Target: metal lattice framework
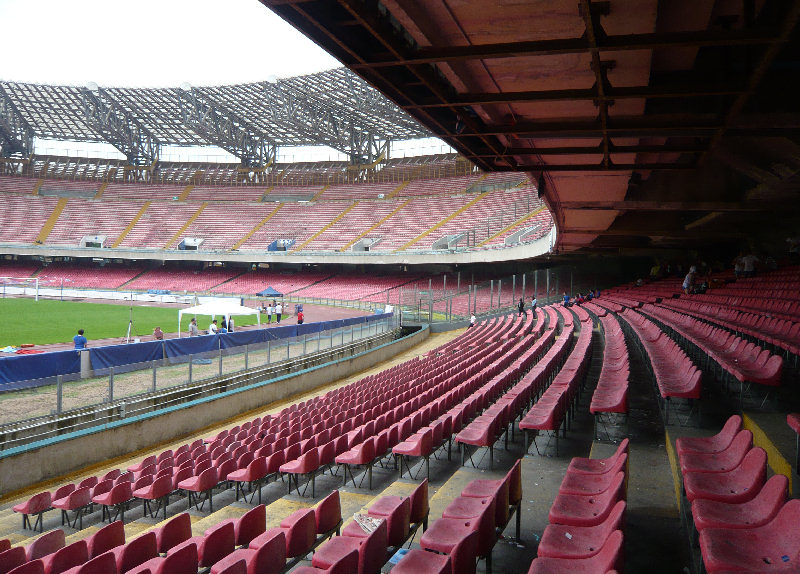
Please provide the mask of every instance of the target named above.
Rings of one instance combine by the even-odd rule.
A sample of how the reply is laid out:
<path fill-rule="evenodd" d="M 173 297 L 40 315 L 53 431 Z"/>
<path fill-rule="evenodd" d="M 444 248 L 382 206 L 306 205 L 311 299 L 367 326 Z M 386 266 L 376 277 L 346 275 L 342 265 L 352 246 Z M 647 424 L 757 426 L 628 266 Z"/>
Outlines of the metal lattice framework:
<path fill-rule="evenodd" d="M 160 147 L 166 145 L 189 146 L 215 145 L 239 157 L 245 167 L 265 167 L 275 160 L 277 147 L 326 145 L 349 156 L 355 165 L 371 164 L 387 152 L 390 142 L 430 137 L 429 131 L 364 81 L 344 67 L 315 74 L 266 82 L 225 86 L 145 89 L 62 86 L 0 82 L 0 144 L 3 156 L 31 154 L 33 137 L 63 140 L 109 143 L 121 151 L 132 165 L 148 165 L 157 160 Z"/>

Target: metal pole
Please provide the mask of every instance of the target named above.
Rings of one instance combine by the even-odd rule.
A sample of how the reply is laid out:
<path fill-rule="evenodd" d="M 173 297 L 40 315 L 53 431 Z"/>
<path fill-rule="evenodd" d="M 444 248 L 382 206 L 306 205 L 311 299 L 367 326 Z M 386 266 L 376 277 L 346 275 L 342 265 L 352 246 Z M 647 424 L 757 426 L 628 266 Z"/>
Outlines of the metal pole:
<path fill-rule="evenodd" d="M 219 376 L 222 377 L 223 373 L 223 356 L 222 349 L 220 346 L 219 353 L 219 357 L 218 362 L 219 366 L 218 368 L 219 372 Z"/>
<path fill-rule="evenodd" d="M 545 303 L 549 303 L 550 291 L 550 270 L 549 267 L 546 271 L 546 290 Z"/>
<path fill-rule="evenodd" d="M 538 298 L 538 270 L 537 268 L 534 272 L 534 298 Z"/>
<path fill-rule="evenodd" d="M 189 371 L 188 375 L 189 383 L 190 385 L 192 383 L 193 373 L 193 356 L 191 353 L 189 356 Z"/>
<path fill-rule="evenodd" d="M 290 339 L 288 336 L 286 339 L 286 348 L 287 352 L 286 359 L 289 360 L 290 358 Z"/>
<path fill-rule="evenodd" d="M 317 352 L 321 351 L 320 350 L 321 342 L 321 331 L 318 331 L 317 334 L 317 343 L 318 341 L 317 348 Z"/>
<path fill-rule="evenodd" d="M 472 307 L 472 289 L 471 285 L 468 285 L 468 290 L 467 294 L 468 296 L 467 315 L 469 315 Z"/>
<path fill-rule="evenodd" d="M 570 295 L 573 295 L 574 291 L 573 284 L 573 270 L 571 267 L 570 272 L 570 292 L 569 290 Z"/>
<path fill-rule="evenodd" d="M 304 334 L 303 339 L 303 354 L 305 357 L 307 350 L 307 336 L 308 335 Z"/>
<path fill-rule="evenodd" d="M 513 305 L 516 300 L 516 274 L 515 274 L 513 275 L 512 276 L 512 298 L 511 300 Z"/>
<path fill-rule="evenodd" d="M 501 279 L 499 280 L 498 281 L 498 288 L 497 292 L 498 296 L 497 305 L 498 311 L 502 306 L 501 299 L 502 283 L 502 279 Z"/>
<path fill-rule="evenodd" d="M 62 410 L 63 386 L 63 375 L 57 375 L 57 399 L 56 410 L 57 414 L 61 414 Z"/>
<path fill-rule="evenodd" d="M 154 359 L 152 362 L 152 391 L 155 392 L 157 387 L 157 367 L 156 363 L 157 363 Z"/>
<path fill-rule="evenodd" d="M 524 301 L 526 297 L 526 275 L 524 272 L 522 275 L 522 296 L 521 294 L 523 301 Z"/>
<path fill-rule="evenodd" d="M 459 270 L 457 273 L 457 283 L 456 292 L 459 292 L 460 290 L 461 277 L 461 273 Z"/>
<path fill-rule="evenodd" d="M 490 312 L 493 306 L 494 285 L 494 280 L 490 280 L 490 297 L 489 306 L 489 310 Z"/>
<path fill-rule="evenodd" d="M 271 339 L 267 341 L 267 363 L 265 364 L 269 365 L 271 360 Z"/>
<path fill-rule="evenodd" d="M 249 358 L 249 346 L 247 343 L 245 346 L 245 363 L 244 367 L 245 371 L 248 370 Z"/>

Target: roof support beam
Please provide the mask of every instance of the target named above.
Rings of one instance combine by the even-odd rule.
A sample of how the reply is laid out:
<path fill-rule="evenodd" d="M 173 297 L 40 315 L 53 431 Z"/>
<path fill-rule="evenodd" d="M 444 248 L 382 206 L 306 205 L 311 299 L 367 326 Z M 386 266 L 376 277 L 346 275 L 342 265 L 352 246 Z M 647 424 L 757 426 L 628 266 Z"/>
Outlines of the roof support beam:
<path fill-rule="evenodd" d="M 0 85 L 0 157 L 22 157 L 26 158 L 33 153 L 34 131 L 20 113 L 12 101 Z"/>
<path fill-rule="evenodd" d="M 644 200 L 624 200 L 620 201 L 563 201 L 559 204 L 562 209 L 577 210 L 590 210 L 637 211 L 704 211 L 739 213 L 752 213 L 772 210 L 781 211 L 787 209 L 787 202 L 774 203 L 760 202 L 750 202 L 744 203 L 724 202 L 652 201 Z M 800 210 L 800 204 L 794 208 Z"/>

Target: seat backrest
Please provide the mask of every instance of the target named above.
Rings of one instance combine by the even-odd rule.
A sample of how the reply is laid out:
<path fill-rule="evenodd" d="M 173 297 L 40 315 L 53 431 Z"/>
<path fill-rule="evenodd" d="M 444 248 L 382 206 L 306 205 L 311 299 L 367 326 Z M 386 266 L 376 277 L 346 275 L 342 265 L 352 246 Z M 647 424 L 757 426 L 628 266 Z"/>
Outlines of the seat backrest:
<path fill-rule="evenodd" d="M 200 565 L 208 568 L 235 550 L 235 528 L 233 522 L 223 522 L 205 531 L 205 538 L 201 541 L 202 549 L 200 553 Z"/>
<path fill-rule="evenodd" d="M 155 532 L 149 532 L 142 535 L 125 545 L 119 558 L 118 567 L 118 572 L 123 573 L 157 556 L 157 542 Z"/>
<path fill-rule="evenodd" d="M 287 556 L 294 557 L 302 555 L 308 552 L 313 545 L 316 539 L 316 523 L 314 509 L 303 509 L 294 513 L 289 518 L 296 517 L 287 533 Z"/>
<path fill-rule="evenodd" d="M 521 459 L 518 459 L 507 474 L 505 480 L 508 484 L 508 501 L 510 505 L 514 505 L 520 502 L 522 497 L 521 465 Z"/>
<path fill-rule="evenodd" d="M 16 546 L 0 553 L 0 574 L 5 574 L 11 570 L 25 563 L 27 559 L 25 548 L 20 546 Z"/>
<path fill-rule="evenodd" d="M 93 558 L 115 547 L 125 544 L 125 534 L 123 522 L 118 520 L 103 527 L 87 539 L 89 558 Z"/>
<path fill-rule="evenodd" d="M 52 496 L 52 500 L 57 500 L 66 497 L 70 493 L 76 489 L 76 484 L 68 484 L 60 487 L 54 492 Z"/>
<path fill-rule="evenodd" d="M 589 559 L 592 563 L 591 567 L 587 567 L 588 571 L 607 572 L 615 567 L 620 556 L 623 539 L 623 535 L 621 530 L 615 530 L 609 537 L 601 549 L 596 555 Z"/>
<path fill-rule="evenodd" d="M 27 502 L 25 506 L 28 514 L 36 514 L 50 509 L 52 502 L 51 492 L 46 491 L 33 495 Z"/>
<path fill-rule="evenodd" d="M 266 530 L 266 505 L 260 504 L 246 513 L 235 523 L 236 545 L 247 547 L 252 540 L 261 534 Z"/>
<path fill-rule="evenodd" d="M 219 567 L 215 568 L 215 574 L 247 574 L 248 567 L 247 566 L 247 562 L 243 556 L 241 558 L 224 566 L 220 569 Z"/>
<path fill-rule="evenodd" d="M 92 476 L 87 478 L 83 480 L 78 484 L 77 488 L 89 487 L 93 487 L 98 483 L 98 479 L 96 476 Z"/>
<path fill-rule="evenodd" d="M 203 491 L 208 490 L 212 488 L 218 484 L 218 473 L 217 468 L 212 467 L 203 471 L 199 476 L 198 487 L 198 491 Z"/>
<path fill-rule="evenodd" d="M 45 533 L 32 542 L 26 549 L 27 559 L 34 560 L 55 552 L 65 546 L 65 532 L 61 529 L 56 529 Z"/>
<path fill-rule="evenodd" d="M 198 553 L 196 545 L 192 544 L 187 544 L 166 557 L 159 567 L 158 572 L 152 574 L 196 574 L 198 567 Z"/>
<path fill-rule="evenodd" d="M 132 498 L 132 483 L 125 481 L 114 486 L 111 490 L 109 504 L 117 504 L 128 501 Z"/>
<path fill-rule="evenodd" d="M 364 548 L 359 557 L 359 566 L 358 571 L 364 573 L 380 573 L 382 567 L 386 561 L 386 551 L 388 544 L 388 524 L 386 519 L 381 519 L 377 527 L 374 531 L 369 534 L 364 544 Z"/>
<path fill-rule="evenodd" d="M 67 496 L 67 505 L 69 509 L 77 509 L 81 507 L 86 506 L 91 503 L 92 489 L 89 486 L 78 488 Z"/>
<path fill-rule="evenodd" d="M 159 553 L 165 553 L 175 546 L 189 539 L 192 535 L 190 514 L 186 513 L 182 513 L 167 522 L 163 527 L 156 531 L 157 544 Z"/>
<path fill-rule="evenodd" d="M 359 551 L 354 549 L 350 552 L 342 556 L 339 560 L 332 564 L 328 570 L 322 571 L 326 574 L 352 574 L 359 571 Z"/>
<path fill-rule="evenodd" d="M 154 474 L 147 474 L 149 475 L 144 475 L 137 479 L 132 485 L 132 491 L 149 486 L 153 483 Z"/>
<path fill-rule="evenodd" d="M 452 574 L 475 574 L 476 570 L 476 556 L 475 551 L 478 544 L 478 531 L 470 532 L 456 544 L 450 554 L 450 564 Z"/>
<path fill-rule="evenodd" d="M 44 564 L 42 560 L 37 559 L 23 564 L 15 568 L 11 572 L 14 574 L 45 574 Z"/>
<path fill-rule="evenodd" d="M 417 523 L 423 521 L 428 514 L 429 510 L 428 489 L 428 480 L 426 477 L 420 484 L 410 495 L 411 505 L 410 523 Z"/>
<path fill-rule="evenodd" d="M 328 532 L 336 528 L 342 518 L 341 513 L 341 508 L 339 490 L 337 489 L 321 501 L 315 508 L 315 517 L 316 533 L 320 534 Z"/>

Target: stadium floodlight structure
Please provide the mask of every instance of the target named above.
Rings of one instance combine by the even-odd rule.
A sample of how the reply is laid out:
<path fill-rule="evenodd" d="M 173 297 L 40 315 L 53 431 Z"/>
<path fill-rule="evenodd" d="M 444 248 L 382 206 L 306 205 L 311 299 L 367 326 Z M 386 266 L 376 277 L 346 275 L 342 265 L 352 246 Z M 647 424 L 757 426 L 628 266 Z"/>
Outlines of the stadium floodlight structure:
<path fill-rule="evenodd" d="M 0 81 L 0 98 L 3 114 L 0 138 L 26 140 L 21 147 L 29 153 L 33 137 L 61 140 L 111 143 L 122 152 L 133 166 L 154 165 L 161 146 L 217 146 L 237 156 L 247 169 L 269 166 L 281 146 L 328 146 L 348 156 L 352 164 L 365 168 L 388 154 L 390 142 L 430 137 L 432 133 L 363 80 L 344 67 L 305 76 L 230 86 L 175 88 L 116 88 L 57 86 Z M 5 143 L 3 150 L 14 147 Z"/>

